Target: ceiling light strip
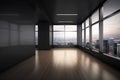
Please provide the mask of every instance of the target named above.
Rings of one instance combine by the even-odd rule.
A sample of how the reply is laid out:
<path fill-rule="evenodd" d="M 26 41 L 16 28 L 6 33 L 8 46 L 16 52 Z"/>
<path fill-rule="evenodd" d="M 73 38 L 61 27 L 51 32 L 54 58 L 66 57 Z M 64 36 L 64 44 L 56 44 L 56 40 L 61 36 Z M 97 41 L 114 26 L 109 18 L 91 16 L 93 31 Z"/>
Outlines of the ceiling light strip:
<path fill-rule="evenodd" d="M 73 21 L 57 21 L 60 23 L 73 23 Z"/>
<path fill-rule="evenodd" d="M 79 14 L 55 14 L 58 16 L 77 16 Z"/>

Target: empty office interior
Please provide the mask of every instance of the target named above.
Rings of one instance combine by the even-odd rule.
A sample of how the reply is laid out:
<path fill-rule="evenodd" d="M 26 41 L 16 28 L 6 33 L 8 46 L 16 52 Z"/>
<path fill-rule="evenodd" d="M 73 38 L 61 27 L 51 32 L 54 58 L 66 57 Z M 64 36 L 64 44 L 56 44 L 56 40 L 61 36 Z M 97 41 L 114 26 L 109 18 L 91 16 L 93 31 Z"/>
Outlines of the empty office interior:
<path fill-rule="evenodd" d="M 120 22 L 120 0 L 0 0 L 0 80 L 120 80 Z"/>

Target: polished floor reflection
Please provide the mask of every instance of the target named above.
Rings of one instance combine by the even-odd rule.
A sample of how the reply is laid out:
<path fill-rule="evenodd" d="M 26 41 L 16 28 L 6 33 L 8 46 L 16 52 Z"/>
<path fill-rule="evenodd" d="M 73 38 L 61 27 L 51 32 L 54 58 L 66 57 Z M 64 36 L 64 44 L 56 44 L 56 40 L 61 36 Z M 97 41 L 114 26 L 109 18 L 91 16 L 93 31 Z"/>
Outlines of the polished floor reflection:
<path fill-rule="evenodd" d="M 53 53 L 53 65 L 57 67 L 55 68 L 62 68 L 66 67 L 69 68 L 74 66 L 77 65 L 77 51 L 75 50 L 54 50 Z"/>
<path fill-rule="evenodd" d="M 45 51 L 36 51 L 36 55 L 26 60 L 25 61 L 18 64 L 14 67 L 1 74 L 0 75 L 0 80 L 120 80 L 119 73 L 120 75 L 120 72 L 117 71 L 113 69 L 107 65 L 98 60 L 91 56 L 85 53 L 78 49 L 74 48 L 58 48 L 54 49 Z"/>

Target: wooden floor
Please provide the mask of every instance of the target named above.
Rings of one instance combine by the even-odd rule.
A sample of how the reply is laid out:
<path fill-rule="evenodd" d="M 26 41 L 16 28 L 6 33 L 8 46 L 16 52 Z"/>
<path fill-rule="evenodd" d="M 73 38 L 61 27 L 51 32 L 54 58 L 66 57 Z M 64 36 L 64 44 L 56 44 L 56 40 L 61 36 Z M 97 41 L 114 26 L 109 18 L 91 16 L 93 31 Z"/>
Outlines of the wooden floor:
<path fill-rule="evenodd" d="M 111 68 L 107 65 L 103 63 L 91 56 L 83 52 L 78 49 L 72 48 L 57 48 L 55 49 L 54 49 L 46 51 L 36 51 L 36 55 L 26 60 L 25 61 L 18 64 L 14 67 L 1 74 L 0 75 L 0 80 L 120 80 L 120 72 L 118 72 L 115 70 Z"/>

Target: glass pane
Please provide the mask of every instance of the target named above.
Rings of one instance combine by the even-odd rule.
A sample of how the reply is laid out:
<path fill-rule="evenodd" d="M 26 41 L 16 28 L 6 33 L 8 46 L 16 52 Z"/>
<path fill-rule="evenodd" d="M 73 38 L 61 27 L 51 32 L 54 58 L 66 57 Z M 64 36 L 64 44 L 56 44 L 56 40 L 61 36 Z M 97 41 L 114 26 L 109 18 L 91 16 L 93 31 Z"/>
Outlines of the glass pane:
<path fill-rule="evenodd" d="M 98 21 L 99 21 L 99 10 L 97 10 L 92 16 L 92 23 L 94 23 Z"/>
<path fill-rule="evenodd" d="M 96 24 L 92 26 L 92 47 L 93 51 L 97 51 L 98 53 L 99 49 L 99 24 Z"/>
<path fill-rule="evenodd" d="M 103 16 L 105 17 L 116 11 L 120 9 L 120 0 L 107 0 L 107 1 L 103 7 Z"/>
<path fill-rule="evenodd" d="M 84 30 L 82 30 L 82 46 L 84 46 Z"/>
<path fill-rule="evenodd" d="M 77 32 L 65 32 L 65 41 L 66 45 L 71 46 L 78 44 L 77 43 Z"/>
<path fill-rule="evenodd" d="M 86 27 L 90 26 L 89 25 L 89 17 L 86 21 Z"/>
<path fill-rule="evenodd" d="M 82 29 L 84 29 L 84 23 L 82 23 Z"/>
<path fill-rule="evenodd" d="M 54 31 L 64 31 L 64 25 L 54 25 L 53 28 Z"/>
<path fill-rule="evenodd" d="M 88 49 L 90 44 L 89 43 L 89 28 L 86 28 L 86 46 Z"/>
<path fill-rule="evenodd" d="M 38 25 L 35 25 L 35 31 L 38 31 Z"/>
<path fill-rule="evenodd" d="M 104 32 L 103 30 L 104 34 L 104 41 L 102 42 L 104 42 L 103 46 L 104 50 L 104 53 L 106 53 L 112 56 L 120 57 L 120 48 L 119 50 L 120 46 L 120 13 L 118 14 L 117 14 L 105 20 L 104 21 Z"/>
<path fill-rule="evenodd" d="M 77 25 L 65 25 L 65 31 L 77 31 Z"/>
<path fill-rule="evenodd" d="M 38 45 L 38 32 L 35 32 L 35 45 Z"/>
<path fill-rule="evenodd" d="M 53 37 L 53 44 L 56 45 L 64 45 L 64 32 L 54 32 L 53 35 L 54 39 Z"/>

